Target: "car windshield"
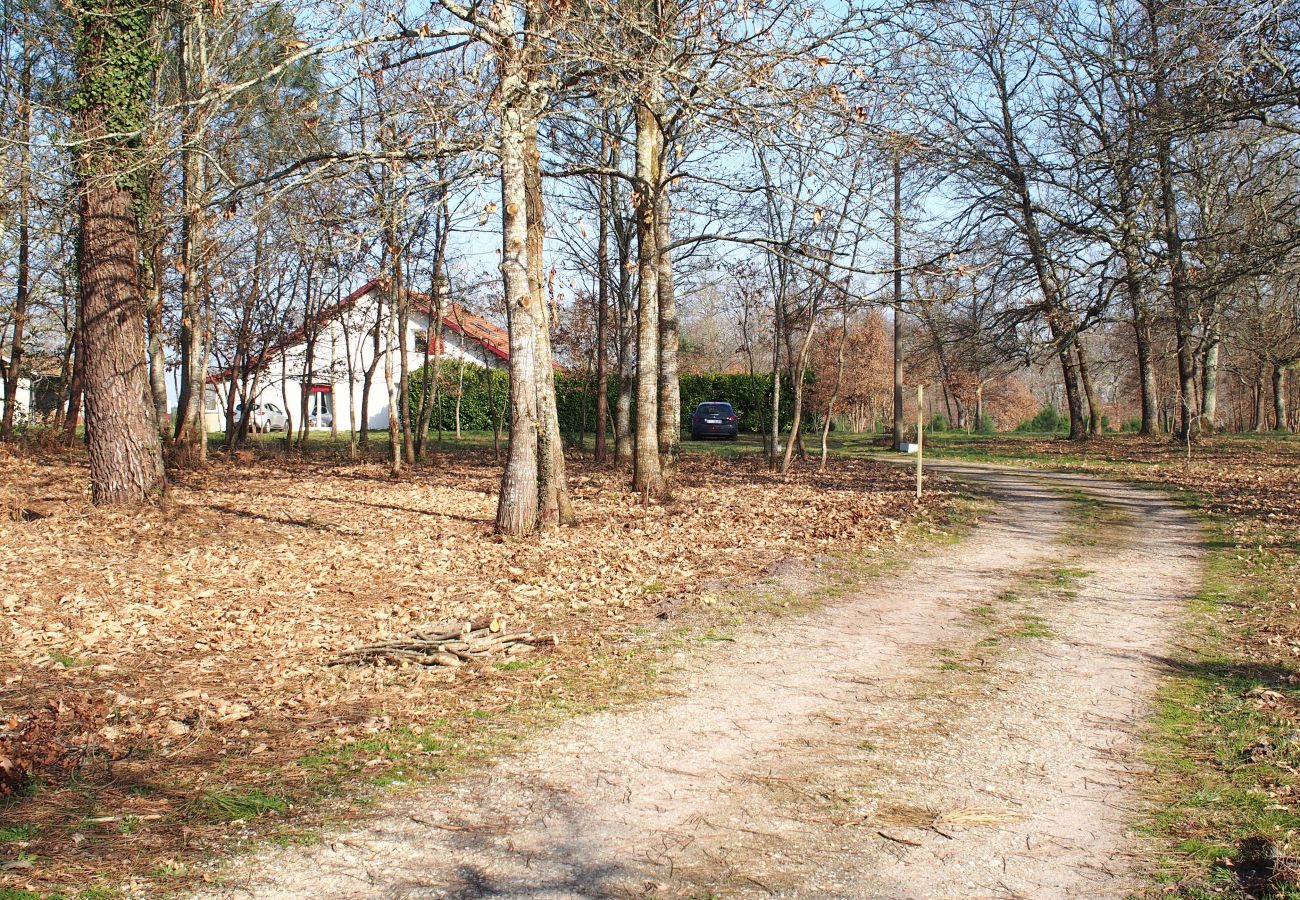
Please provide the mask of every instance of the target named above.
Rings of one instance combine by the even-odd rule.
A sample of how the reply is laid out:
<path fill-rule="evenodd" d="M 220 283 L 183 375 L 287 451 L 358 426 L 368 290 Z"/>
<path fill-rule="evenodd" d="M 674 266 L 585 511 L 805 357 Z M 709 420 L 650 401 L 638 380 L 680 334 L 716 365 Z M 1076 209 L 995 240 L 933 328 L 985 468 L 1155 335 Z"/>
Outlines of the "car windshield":
<path fill-rule="evenodd" d="M 697 412 L 704 415 L 732 415 L 732 406 L 727 403 L 702 403 L 697 407 Z"/>

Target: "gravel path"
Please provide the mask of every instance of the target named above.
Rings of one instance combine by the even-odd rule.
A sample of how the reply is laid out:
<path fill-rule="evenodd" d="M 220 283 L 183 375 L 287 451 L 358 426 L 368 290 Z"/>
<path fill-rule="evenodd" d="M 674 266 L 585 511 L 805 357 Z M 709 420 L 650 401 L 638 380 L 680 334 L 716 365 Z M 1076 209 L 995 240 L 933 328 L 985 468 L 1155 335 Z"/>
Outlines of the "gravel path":
<path fill-rule="evenodd" d="M 710 896 L 869 897 L 1123 897 L 1133 885 L 1126 856 L 1135 846 L 1125 831 L 1138 767 L 1134 731 L 1149 705 L 1181 603 L 1197 585 L 1197 530 L 1191 518 L 1158 494 L 1093 479 L 944 464 L 948 474 L 976 484 L 999 501 L 996 512 L 966 541 L 923 558 L 907 571 L 866 584 L 819 612 L 744 633 L 702 666 L 683 673 L 676 695 L 630 711 L 584 716 L 550 731 L 482 775 L 395 800 L 385 814 L 351 831 L 328 834 L 319 846 L 274 852 L 233 863 L 205 898 L 354 898 Z M 1081 490 L 1106 526 L 1085 531 L 1078 522 Z"/>

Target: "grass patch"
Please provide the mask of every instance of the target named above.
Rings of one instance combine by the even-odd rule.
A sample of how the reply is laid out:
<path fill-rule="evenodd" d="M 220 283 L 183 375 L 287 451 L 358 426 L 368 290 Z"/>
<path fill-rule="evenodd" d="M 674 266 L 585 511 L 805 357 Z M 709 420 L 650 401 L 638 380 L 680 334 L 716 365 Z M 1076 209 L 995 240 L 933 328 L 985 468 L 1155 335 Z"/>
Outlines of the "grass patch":
<path fill-rule="evenodd" d="M 1025 639 L 1039 639 L 1050 638 L 1054 634 L 1047 622 L 1038 616 L 1031 615 L 1021 617 L 1019 624 L 1009 635 L 1014 638 Z"/>
<path fill-rule="evenodd" d="M 540 657 L 531 657 L 533 658 L 503 660 L 493 663 L 493 668 L 499 671 L 505 672 L 522 671 L 534 668 L 543 663 L 544 659 Z"/>
<path fill-rule="evenodd" d="M 53 649 L 49 651 L 50 658 L 64 668 L 78 668 L 90 664 L 86 661 L 76 656 L 57 649 Z"/>
<path fill-rule="evenodd" d="M 1300 898 L 1300 878 L 1280 863 L 1300 852 L 1300 667 L 1281 657 L 1265 661 L 1242 652 L 1244 639 L 1250 639 L 1251 625 L 1232 621 L 1242 608 L 1265 611 L 1293 585 L 1298 570 L 1294 560 L 1263 550 L 1266 535 L 1254 534 L 1219 518 L 1202 517 L 1211 537 L 1203 587 L 1192 602 L 1193 619 L 1159 697 L 1158 714 L 1151 728 L 1148 756 L 1156 771 L 1147 830 L 1158 844 L 1154 873 L 1166 889 L 1186 898 Z"/>
<path fill-rule="evenodd" d="M 240 792 L 218 789 L 206 791 L 199 805 L 204 816 L 213 821 L 233 822 L 250 820 L 269 813 L 282 814 L 288 809 L 288 802 L 284 797 L 266 793 L 257 789 Z"/>
<path fill-rule="evenodd" d="M 15 825 L 0 828 L 0 844 L 24 842 L 32 839 L 35 835 L 37 830 L 36 826 L 26 823 L 20 823 Z"/>

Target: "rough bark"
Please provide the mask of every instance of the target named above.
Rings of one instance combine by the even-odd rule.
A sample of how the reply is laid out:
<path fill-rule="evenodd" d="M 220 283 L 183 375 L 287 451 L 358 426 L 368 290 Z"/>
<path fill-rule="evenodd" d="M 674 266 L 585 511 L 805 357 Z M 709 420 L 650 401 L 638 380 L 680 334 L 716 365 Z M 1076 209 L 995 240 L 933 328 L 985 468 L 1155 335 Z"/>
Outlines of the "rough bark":
<path fill-rule="evenodd" d="M 82 239 L 79 272 L 84 319 L 82 329 L 89 457 L 93 502 L 97 504 L 135 504 L 154 499 L 166 489 L 159 434 L 149 401 L 145 345 L 144 311 L 139 289 L 137 232 L 131 191 L 103 178 L 84 186 L 80 200 Z"/>

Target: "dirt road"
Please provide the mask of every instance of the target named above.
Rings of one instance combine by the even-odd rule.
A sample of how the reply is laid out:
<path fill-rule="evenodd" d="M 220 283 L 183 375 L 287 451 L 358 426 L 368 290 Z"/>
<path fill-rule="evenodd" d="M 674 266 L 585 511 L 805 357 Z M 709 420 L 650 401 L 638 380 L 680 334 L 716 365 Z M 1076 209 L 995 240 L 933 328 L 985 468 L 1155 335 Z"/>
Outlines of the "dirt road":
<path fill-rule="evenodd" d="M 998 500 L 995 512 L 964 542 L 932 553 L 896 576 L 872 580 L 815 613 L 739 634 L 704 665 L 680 672 L 674 695 L 634 710 L 575 718 L 479 776 L 394 801 L 384 815 L 352 831 L 327 835 L 319 846 L 278 851 L 232 864 L 206 898 L 332 898 L 700 896 L 879 897 L 1123 897 L 1135 884 L 1130 855 L 1140 844 L 1127 833 L 1140 771 L 1135 735 L 1158 685 L 1166 646 L 1198 577 L 1196 528 L 1191 518 L 1158 494 L 1090 479 L 953 465 L 944 468 Z"/>

